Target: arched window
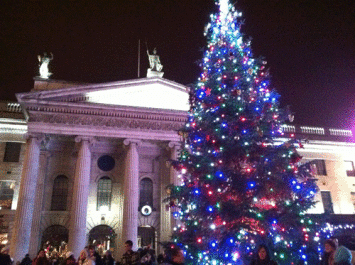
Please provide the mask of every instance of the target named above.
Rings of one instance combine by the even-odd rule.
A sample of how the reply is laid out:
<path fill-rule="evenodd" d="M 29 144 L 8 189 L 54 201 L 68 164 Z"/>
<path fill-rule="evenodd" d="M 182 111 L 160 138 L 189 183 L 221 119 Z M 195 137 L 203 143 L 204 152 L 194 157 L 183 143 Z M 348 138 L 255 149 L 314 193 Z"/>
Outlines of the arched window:
<path fill-rule="evenodd" d="M 98 181 L 97 196 L 97 210 L 102 210 L 102 207 L 107 207 L 108 210 L 111 210 L 111 206 L 112 188 L 112 182 L 110 178 L 108 177 L 103 177 Z"/>
<path fill-rule="evenodd" d="M 143 206 L 148 205 L 152 207 L 153 209 L 153 184 L 152 180 L 148 178 L 145 178 L 140 181 L 140 193 L 139 208 L 141 209 Z"/>
<path fill-rule="evenodd" d="M 68 186 L 68 179 L 65 175 L 60 175 L 55 178 L 53 186 L 52 200 L 51 205 L 51 210 L 54 211 L 65 211 L 67 210 L 67 206 Z"/>

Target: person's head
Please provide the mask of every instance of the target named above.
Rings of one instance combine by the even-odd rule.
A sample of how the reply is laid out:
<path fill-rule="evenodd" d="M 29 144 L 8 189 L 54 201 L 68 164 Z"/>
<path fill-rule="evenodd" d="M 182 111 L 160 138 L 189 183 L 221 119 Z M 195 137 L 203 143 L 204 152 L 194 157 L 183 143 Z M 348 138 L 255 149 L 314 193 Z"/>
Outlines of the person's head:
<path fill-rule="evenodd" d="M 174 247 L 171 252 L 171 260 L 174 262 L 178 264 L 183 264 L 185 260 L 184 254 L 183 254 L 181 249 L 179 247 L 175 246 Z"/>
<path fill-rule="evenodd" d="M 324 244 L 326 254 L 327 253 L 331 253 L 335 252 L 336 248 L 337 250 L 337 245 L 335 241 L 331 239 L 327 239 Z"/>
<path fill-rule="evenodd" d="M 94 257 L 95 253 L 95 249 L 93 247 L 89 247 L 89 255 L 90 257 Z"/>
<path fill-rule="evenodd" d="M 183 264 L 185 260 L 182 250 L 180 250 L 175 253 L 173 253 L 172 261 L 179 264 Z"/>
<path fill-rule="evenodd" d="M 38 252 L 37 257 L 41 258 L 45 257 L 45 251 L 42 249 L 41 248 Z"/>
<path fill-rule="evenodd" d="M 260 245 L 259 246 L 257 250 L 257 259 L 260 260 L 266 260 L 266 261 L 270 260 L 269 252 L 267 246 L 262 244 Z"/>
<path fill-rule="evenodd" d="M 159 264 L 163 263 L 165 259 L 164 260 L 164 255 L 163 254 L 159 254 L 157 258 L 157 260 L 158 264 Z"/>
<path fill-rule="evenodd" d="M 84 260 L 88 257 L 88 253 L 87 249 L 84 249 L 80 252 L 79 257 L 80 260 Z"/>
<path fill-rule="evenodd" d="M 127 240 L 125 243 L 125 250 L 127 251 L 131 251 L 133 246 L 133 242 L 131 240 Z"/>

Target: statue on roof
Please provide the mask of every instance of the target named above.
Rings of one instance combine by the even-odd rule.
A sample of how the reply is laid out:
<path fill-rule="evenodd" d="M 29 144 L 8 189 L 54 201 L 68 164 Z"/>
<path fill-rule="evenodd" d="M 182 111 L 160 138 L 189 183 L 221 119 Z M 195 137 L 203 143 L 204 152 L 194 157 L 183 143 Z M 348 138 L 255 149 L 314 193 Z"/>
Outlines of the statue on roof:
<path fill-rule="evenodd" d="M 156 71 L 160 72 L 162 71 L 163 65 L 161 64 L 159 55 L 157 55 L 157 51 L 154 47 L 153 54 L 149 54 L 149 50 L 147 49 L 148 58 L 149 58 L 150 67 L 151 71 Z"/>
<path fill-rule="evenodd" d="M 53 60 L 53 55 L 51 52 L 49 57 L 45 51 L 43 55 L 44 56 L 38 55 L 39 67 L 39 71 L 40 77 L 44 79 L 48 79 L 50 75 L 52 75 L 53 74 L 49 72 L 48 66 L 51 60 Z"/>

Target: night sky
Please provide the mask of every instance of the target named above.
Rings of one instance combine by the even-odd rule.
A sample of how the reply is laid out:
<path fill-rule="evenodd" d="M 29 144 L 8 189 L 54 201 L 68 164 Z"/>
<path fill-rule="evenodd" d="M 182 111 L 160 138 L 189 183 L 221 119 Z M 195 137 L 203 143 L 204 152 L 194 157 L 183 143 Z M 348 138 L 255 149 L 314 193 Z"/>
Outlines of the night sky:
<path fill-rule="evenodd" d="M 141 77 L 145 77 L 148 64 L 146 53 L 146 41 L 150 50 L 156 46 L 166 73 L 163 77 L 186 85 L 196 81 L 200 73 L 197 61 L 202 59 L 202 52 L 207 43 L 203 33 L 204 27 L 209 21 L 209 15 L 217 10 L 213 0 L 127 0 L 63 1 L 1 1 L 0 12 L 0 100 L 15 100 L 15 93 L 30 91 L 33 86 L 33 77 L 38 75 L 38 66 L 37 55 L 46 51 L 54 53 L 54 59 L 51 63 L 52 79 L 93 83 L 116 81 L 137 78 L 138 39 L 141 39 Z M 263 57 L 267 60 L 272 78 L 272 85 L 281 95 L 281 106 L 290 105 L 295 115 L 295 124 L 347 128 L 355 128 L 355 0 L 239 0 L 234 6 L 243 13 L 245 24 L 242 29 L 246 36 L 252 37 L 252 45 L 254 57 Z"/>

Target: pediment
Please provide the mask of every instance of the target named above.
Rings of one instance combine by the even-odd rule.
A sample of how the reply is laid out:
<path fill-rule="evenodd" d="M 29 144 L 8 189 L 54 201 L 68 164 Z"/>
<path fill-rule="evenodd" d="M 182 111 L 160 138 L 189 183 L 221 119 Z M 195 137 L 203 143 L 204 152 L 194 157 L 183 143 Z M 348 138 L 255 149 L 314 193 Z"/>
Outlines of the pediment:
<path fill-rule="evenodd" d="M 33 102 L 33 101 L 50 103 L 59 102 L 83 103 L 90 105 L 123 106 L 163 109 L 185 111 L 189 111 L 189 96 L 187 87 L 169 80 L 161 78 L 143 78 L 138 79 L 98 84 L 83 85 L 79 85 L 71 87 L 64 87 L 56 89 L 29 92 L 16 95 L 20 103 Z"/>

